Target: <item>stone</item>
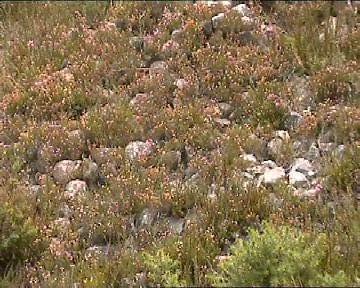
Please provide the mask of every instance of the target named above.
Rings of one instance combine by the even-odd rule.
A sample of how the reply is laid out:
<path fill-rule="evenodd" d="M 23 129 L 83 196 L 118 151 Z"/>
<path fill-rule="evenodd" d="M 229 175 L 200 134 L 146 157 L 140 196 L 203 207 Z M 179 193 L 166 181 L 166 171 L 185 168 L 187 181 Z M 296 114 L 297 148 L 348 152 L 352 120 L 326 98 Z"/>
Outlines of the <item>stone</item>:
<path fill-rule="evenodd" d="M 128 144 L 125 149 L 125 154 L 127 158 L 128 159 L 132 162 L 135 162 L 140 160 L 149 156 L 153 153 L 155 146 L 154 142 L 150 140 L 149 140 L 145 142 L 139 141 L 134 141 Z"/>
<path fill-rule="evenodd" d="M 245 4 L 241 4 L 234 6 L 232 9 L 232 10 L 237 12 L 242 16 L 244 16 L 251 17 L 252 15 L 250 8 Z"/>
<path fill-rule="evenodd" d="M 74 179 L 79 178 L 80 170 L 82 161 L 78 160 L 63 160 L 55 164 L 52 175 L 55 181 L 56 182 L 63 185 Z"/>
<path fill-rule="evenodd" d="M 91 158 L 95 161 L 96 164 L 101 165 L 114 162 L 114 159 L 117 153 L 119 153 L 119 149 L 117 148 L 112 148 L 102 147 L 100 148 L 95 148 L 91 149 L 90 154 Z"/>
<path fill-rule="evenodd" d="M 312 143 L 308 151 L 305 156 L 308 159 L 312 161 L 318 159 L 320 156 L 320 151 L 316 144 L 317 143 Z"/>
<path fill-rule="evenodd" d="M 275 138 L 270 141 L 267 146 L 268 150 L 268 154 L 274 158 L 281 153 L 282 145 L 283 147 L 284 142 L 283 140 L 279 138 Z"/>
<path fill-rule="evenodd" d="M 158 216 L 158 211 L 154 209 L 145 208 L 135 219 L 134 223 L 135 229 L 139 229 L 151 226 L 155 221 Z"/>
<path fill-rule="evenodd" d="M 334 156 L 341 158 L 339 159 L 343 158 L 344 155 L 346 150 L 346 146 L 344 145 L 339 145 L 335 148 L 334 152 Z"/>
<path fill-rule="evenodd" d="M 177 40 L 182 36 L 183 32 L 181 29 L 177 29 L 173 31 L 172 30 L 171 37 L 173 40 Z"/>
<path fill-rule="evenodd" d="M 244 154 L 239 156 L 244 160 L 253 164 L 256 164 L 257 162 L 257 160 L 254 154 Z"/>
<path fill-rule="evenodd" d="M 273 169 L 277 167 L 277 165 L 274 161 L 270 160 L 266 160 L 264 161 L 260 164 L 267 168 Z"/>
<path fill-rule="evenodd" d="M 218 27 L 220 24 L 225 18 L 225 14 L 224 13 L 220 13 L 217 15 L 212 17 L 211 22 L 212 20 L 212 25 L 214 29 L 218 28 Z"/>
<path fill-rule="evenodd" d="M 267 169 L 264 174 L 264 183 L 267 184 L 271 184 L 269 185 L 275 184 L 279 182 L 285 178 L 285 170 L 281 167 L 277 167 L 273 169 Z"/>
<path fill-rule="evenodd" d="M 327 154 L 329 154 L 335 150 L 336 146 L 336 144 L 331 142 L 329 143 L 319 143 L 319 148 L 321 152 L 321 153 L 329 155 Z"/>
<path fill-rule="evenodd" d="M 81 130 L 79 129 L 75 129 L 77 130 L 73 130 L 68 133 L 69 149 L 69 154 L 68 156 L 70 160 L 77 160 L 81 159 L 82 155 L 87 148 L 86 139 L 85 133 Z"/>
<path fill-rule="evenodd" d="M 149 102 L 150 98 L 151 98 L 149 94 L 143 93 L 139 93 L 135 95 L 135 97 L 130 100 L 129 105 L 134 108 L 139 109 L 144 105 Z"/>
<path fill-rule="evenodd" d="M 89 159 L 84 159 L 84 160 L 82 163 L 82 179 L 84 180 L 89 184 L 93 184 L 97 183 L 100 174 L 98 165 L 94 162 Z"/>
<path fill-rule="evenodd" d="M 302 115 L 297 112 L 293 111 L 291 111 L 289 116 L 285 124 L 286 129 L 290 130 L 294 130 L 296 129 L 303 123 L 304 119 Z"/>
<path fill-rule="evenodd" d="M 177 234 L 181 234 L 184 230 L 185 222 L 186 221 L 182 218 L 168 217 L 167 219 L 168 225 L 171 231 Z"/>
<path fill-rule="evenodd" d="M 214 122 L 222 128 L 227 127 L 231 125 L 231 121 L 227 119 L 224 119 L 216 118 L 215 117 Z"/>
<path fill-rule="evenodd" d="M 228 119 L 228 118 L 233 111 L 234 110 L 232 106 L 230 104 L 223 102 L 222 102 L 218 104 L 221 114 L 221 118 L 223 118 Z"/>
<path fill-rule="evenodd" d="M 72 199 L 76 197 L 80 197 L 84 195 L 84 194 L 88 189 L 86 182 L 78 179 L 74 180 L 73 180 L 68 183 L 65 188 L 65 196 L 68 198 Z"/>
<path fill-rule="evenodd" d="M 289 174 L 289 183 L 295 187 L 297 188 L 306 186 L 309 183 L 306 177 L 303 173 L 297 171 L 291 170 Z"/>
<path fill-rule="evenodd" d="M 296 171 L 302 173 L 307 177 L 313 177 L 316 173 L 314 168 L 310 161 L 304 158 L 296 158 L 291 168 L 291 171 Z"/>
<path fill-rule="evenodd" d="M 284 130 L 279 130 L 275 131 L 275 136 L 281 139 L 281 140 L 288 141 L 290 140 L 290 137 L 288 131 Z"/>
<path fill-rule="evenodd" d="M 177 79 L 175 82 L 176 87 L 180 90 L 182 90 L 186 88 L 187 86 L 188 88 L 188 82 L 184 79 Z"/>

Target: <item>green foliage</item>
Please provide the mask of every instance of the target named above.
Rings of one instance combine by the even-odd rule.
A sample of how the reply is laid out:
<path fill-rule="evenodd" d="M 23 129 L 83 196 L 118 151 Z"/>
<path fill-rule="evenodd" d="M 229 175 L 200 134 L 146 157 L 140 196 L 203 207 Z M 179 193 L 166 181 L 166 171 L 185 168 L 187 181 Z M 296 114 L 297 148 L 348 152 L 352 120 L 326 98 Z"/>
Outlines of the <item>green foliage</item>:
<path fill-rule="evenodd" d="M 325 236 L 320 234 L 315 240 L 308 235 L 287 227 L 283 227 L 277 228 L 270 224 L 266 223 L 262 233 L 253 229 L 249 232 L 249 241 L 239 240 L 232 248 L 232 256 L 219 265 L 219 273 L 213 275 L 214 284 L 224 286 L 308 286 L 316 285 L 321 286 L 331 284 L 338 286 L 347 285 L 351 283 L 346 275 L 341 270 L 333 276 L 324 273 L 322 264 L 326 256 L 326 240 Z"/>
<path fill-rule="evenodd" d="M 36 258 L 39 252 L 38 248 L 39 236 L 39 232 L 36 226 L 32 222 L 32 221 L 16 209 L 9 206 L 9 205 L 5 203 L 0 206 L 0 261 L 1 273 L 4 273 L 6 270 L 22 264 L 26 261 Z"/>
<path fill-rule="evenodd" d="M 143 258 L 144 264 L 146 268 L 148 278 L 151 286 L 158 285 L 169 287 L 174 287 L 185 286 L 186 284 L 184 280 L 181 280 L 181 267 L 179 261 L 171 258 L 163 249 L 158 249 L 154 255 L 147 253 L 143 253 Z"/>

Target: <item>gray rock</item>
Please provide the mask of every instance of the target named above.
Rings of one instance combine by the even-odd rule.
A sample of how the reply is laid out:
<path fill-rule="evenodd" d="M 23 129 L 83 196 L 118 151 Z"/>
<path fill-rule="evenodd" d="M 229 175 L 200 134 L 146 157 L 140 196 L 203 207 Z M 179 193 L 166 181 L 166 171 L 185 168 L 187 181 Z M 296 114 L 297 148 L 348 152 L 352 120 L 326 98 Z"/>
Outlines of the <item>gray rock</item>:
<path fill-rule="evenodd" d="M 74 180 L 73 180 L 68 183 L 65 188 L 65 195 L 66 197 L 71 199 L 79 197 L 84 196 L 84 195 L 88 189 L 86 182 L 78 179 Z"/>
<path fill-rule="evenodd" d="M 53 175 L 54 180 L 59 184 L 65 184 L 74 179 L 79 178 L 79 176 L 81 172 L 81 165 L 82 161 L 78 160 L 63 160 L 55 164 L 52 175 Z"/>
<path fill-rule="evenodd" d="M 273 169 L 277 167 L 277 165 L 274 161 L 270 160 L 265 160 L 267 161 L 264 161 L 260 164 L 267 168 Z"/>
<path fill-rule="evenodd" d="M 340 159 L 344 157 L 346 149 L 346 146 L 344 145 L 339 145 L 335 148 L 334 152 L 334 156 L 337 157 L 341 158 Z"/>
<path fill-rule="evenodd" d="M 312 161 L 313 161 L 319 158 L 320 156 L 320 151 L 316 144 L 314 142 L 310 147 L 308 151 L 305 156 L 308 159 Z"/>
<path fill-rule="evenodd" d="M 135 219 L 134 223 L 135 229 L 140 229 L 144 228 L 149 227 L 157 220 L 159 214 L 157 210 L 155 209 L 153 209 L 145 208 Z"/>
<path fill-rule="evenodd" d="M 89 184 L 93 184 L 97 183 L 98 180 L 100 175 L 99 168 L 97 164 L 89 159 L 84 159 L 84 161 L 82 163 L 82 179 L 86 181 Z"/>
<path fill-rule="evenodd" d="M 291 170 L 289 174 L 289 183 L 295 187 L 297 188 L 302 187 L 303 187 L 309 184 L 309 183 L 306 177 L 303 173 L 297 171 Z"/>
<path fill-rule="evenodd" d="M 228 118 L 233 111 L 234 110 L 232 106 L 230 104 L 223 102 L 222 102 L 218 104 L 221 114 L 221 118 L 223 118 L 228 119 Z"/>
<path fill-rule="evenodd" d="M 296 171 L 302 173 L 307 177 L 313 177 L 316 173 L 314 168 L 310 161 L 304 158 L 296 158 L 291 168 L 291 171 Z"/>
<path fill-rule="evenodd" d="M 132 162 L 135 162 L 140 160 L 141 158 L 146 157 L 151 155 L 154 151 L 155 146 L 153 142 L 149 141 L 145 142 L 139 141 L 135 141 L 128 144 L 125 149 L 125 154 L 127 158 L 128 159 Z"/>
<path fill-rule="evenodd" d="M 166 219 L 168 223 L 168 225 L 171 231 L 177 234 L 181 234 L 183 232 L 185 225 L 185 220 L 182 218 L 181 218 L 170 217 Z"/>
<path fill-rule="evenodd" d="M 310 77 L 300 77 L 296 76 L 294 77 L 288 81 L 290 89 L 293 91 L 294 97 L 294 102 L 300 110 L 304 110 L 310 106 L 314 105 L 314 95 L 311 89 L 309 78 Z"/>
<path fill-rule="evenodd" d="M 245 161 L 249 162 L 253 164 L 256 164 L 257 163 L 257 159 L 256 159 L 255 155 L 251 154 L 244 154 L 239 156 Z"/>
<path fill-rule="evenodd" d="M 294 111 L 291 111 L 289 116 L 285 124 L 286 129 L 290 130 L 294 130 L 298 128 L 302 123 L 304 119 L 302 115 Z"/>
<path fill-rule="evenodd" d="M 82 130 L 78 129 L 76 130 L 70 131 L 68 134 L 69 145 L 71 145 L 70 149 L 69 150 L 69 155 L 68 155 L 70 160 L 76 160 L 81 159 L 83 153 L 86 149 L 86 138 L 85 134 Z"/>
<path fill-rule="evenodd" d="M 275 131 L 275 136 L 280 139 L 285 141 L 289 141 L 290 139 L 290 137 L 288 131 L 284 130 L 279 130 Z"/>
<path fill-rule="evenodd" d="M 252 16 L 252 14 L 250 8 L 245 4 L 241 4 L 234 6 L 232 9 L 232 10 L 237 12 L 242 16 L 248 16 L 248 17 Z"/>
<path fill-rule="evenodd" d="M 222 128 L 227 127 L 231 125 L 231 121 L 227 119 L 224 119 L 216 118 L 215 117 L 214 122 L 217 124 Z"/>
<path fill-rule="evenodd" d="M 328 155 L 335 150 L 336 146 L 336 144 L 331 142 L 329 143 L 319 143 L 319 148 L 321 152 L 322 153 Z"/>
<path fill-rule="evenodd" d="M 135 97 L 130 100 L 129 105 L 134 108 L 139 109 L 144 105 L 149 102 L 150 98 L 151 98 L 149 94 L 143 93 L 139 93 L 135 95 Z"/>
<path fill-rule="evenodd" d="M 283 140 L 279 138 L 275 138 L 270 141 L 267 146 L 268 150 L 268 154 L 274 158 L 281 153 L 281 150 L 284 143 L 284 140 Z"/>
<path fill-rule="evenodd" d="M 214 29 L 217 29 L 220 24 L 222 23 L 225 18 L 225 14 L 224 13 L 220 13 L 217 15 L 212 17 L 211 22 L 212 20 L 212 25 Z"/>
<path fill-rule="evenodd" d="M 183 32 L 181 29 L 177 29 L 173 31 L 172 30 L 171 37 L 173 40 L 177 40 L 182 36 Z"/>
<path fill-rule="evenodd" d="M 182 90 L 188 86 L 188 82 L 184 79 L 177 79 L 175 82 L 175 84 L 179 90 Z"/>
<path fill-rule="evenodd" d="M 273 169 L 267 169 L 264 174 L 263 177 L 264 183 L 267 184 L 271 185 L 276 184 L 285 178 L 285 170 L 281 167 L 277 167 Z"/>

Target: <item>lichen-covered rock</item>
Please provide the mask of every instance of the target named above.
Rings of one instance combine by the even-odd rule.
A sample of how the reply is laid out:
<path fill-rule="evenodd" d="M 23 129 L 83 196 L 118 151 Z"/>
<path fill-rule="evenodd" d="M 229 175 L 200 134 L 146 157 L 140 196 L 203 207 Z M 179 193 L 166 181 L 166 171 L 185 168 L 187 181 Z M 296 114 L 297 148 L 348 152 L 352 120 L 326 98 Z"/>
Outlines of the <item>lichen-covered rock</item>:
<path fill-rule="evenodd" d="M 97 183 L 98 180 L 100 175 L 99 168 L 97 164 L 89 159 L 84 159 L 84 160 L 82 163 L 82 179 L 84 180 L 90 185 Z"/>
<path fill-rule="evenodd" d="M 307 177 L 312 177 L 316 174 L 314 166 L 310 163 L 310 161 L 304 158 L 296 158 L 291 168 L 292 171 L 297 171 L 304 174 Z"/>
<path fill-rule="evenodd" d="M 309 182 L 305 175 L 303 173 L 293 170 L 289 172 L 289 183 L 295 187 L 297 188 L 306 186 Z"/>
<path fill-rule="evenodd" d="M 78 160 L 72 161 L 74 160 L 63 160 L 55 164 L 52 175 L 53 175 L 54 180 L 59 184 L 63 184 L 63 185 L 74 179 L 79 178 L 79 177 L 81 173 L 81 165 L 82 161 Z"/>
<path fill-rule="evenodd" d="M 279 182 L 285 178 L 285 170 L 281 167 L 277 167 L 273 169 L 267 169 L 264 174 L 263 177 L 264 184 L 269 185 L 277 184 Z"/>
<path fill-rule="evenodd" d="M 68 198 L 72 198 L 79 197 L 83 196 L 88 189 L 86 182 L 78 179 L 74 180 L 73 180 L 68 183 L 65 188 L 65 196 Z"/>
<path fill-rule="evenodd" d="M 128 159 L 132 162 L 135 162 L 145 158 L 151 155 L 154 151 L 155 145 L 153 141 L 149 140 L 145 142 L 139 141 L 134 141 L 128 144 L 125 149 L 125 154 L 127 158 Z"/>

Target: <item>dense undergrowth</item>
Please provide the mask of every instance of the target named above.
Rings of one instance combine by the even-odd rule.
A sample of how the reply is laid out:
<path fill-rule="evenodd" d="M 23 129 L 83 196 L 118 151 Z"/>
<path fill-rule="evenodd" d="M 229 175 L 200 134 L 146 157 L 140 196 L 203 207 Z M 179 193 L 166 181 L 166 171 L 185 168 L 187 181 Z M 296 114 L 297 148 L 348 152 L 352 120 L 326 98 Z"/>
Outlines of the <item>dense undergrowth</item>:
<path fill-rule="evenodd" d="M 256 3 L 251 6 L 252 21 L 248 21 L 225 4 L 211 5 L 180 2 L 135 2 L 118 3 L 111 8 L 105 2 L 71 3 L 29 2 L 0 4 L 0 156 L 0 287 L 114 287 L 147 285 L 180 286 L 250 286 L 339 286 L 360 285 L 360 217 L 358 206 L 360 195 L 360 121 L 359 55 L 360 43 L 359 14 L 345 4 L 326 2 L 273 3 L 268 11 Z M 299 197 L 286 180 L 267 186 L 247 180 L 245 173 L 252 164 L 241 156 L 252 153 L 258 161 L 271 160 L 288 170 L 296 158 L 304 157 L 312 143 L 321 151 L 323 143 L 343 148 L 342 153 L 323 153 L 308 157 L 318 170 L 317 178 L 321 183 L 321 193 L 315 197 Z M 66 159 L 83 161 L 81 171 L 88 171 L 94 160 L 99 168 L 96 180 L 82 172 L 89 189 L 84 197 L 69 198 L 64 192 L 65 184 L 55 182 L 52 172 L 56 163 Z M 127 147 L 133 140 L 152 144 L 156 149 L 135 163 L 127 158 Z M 278 130 L 287 130 L 289 134 L 277 155 L 269 153 L 267 144 Z M 215 26 L 211 18 L 225 12 L 225 18 Z M 301 124 L 291 123 L 295 112 L 301 115 Z"/>

